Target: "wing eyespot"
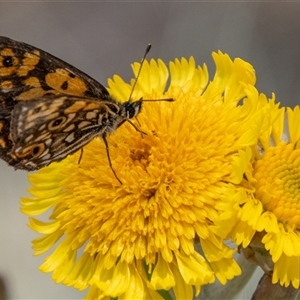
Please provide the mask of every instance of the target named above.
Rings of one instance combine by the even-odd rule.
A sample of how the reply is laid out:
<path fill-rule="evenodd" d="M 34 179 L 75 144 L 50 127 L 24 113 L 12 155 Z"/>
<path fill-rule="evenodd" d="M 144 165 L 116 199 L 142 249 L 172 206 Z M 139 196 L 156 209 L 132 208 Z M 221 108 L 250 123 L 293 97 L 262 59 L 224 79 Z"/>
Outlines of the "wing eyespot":
<path fill-rule="evenodd" d="M 40 157 L 44 152 L 45 150 L 45 145 L 42 143 L 33 145 L 32 146 L 30 153 L 31 159 Z"/>
<path fill-rule="evenodd" d="M 41 152 L 41 148 L 38 144 L 38 146 L 36 146 L 32 149 L 32 153 L 33 157 L 39 156 L 37 155 Z"/>
<path fill-rule="evenodd" d="M 42 143 L 38 143 L 40 144 L 34 144 L 20 151 L 15 152 L 16 156 L 20 158 L 25 159 L 25 158 L 29 160 L 34 159 L 39 157 L 43 154 L 45 150 L 45 145 Z"/>
<path fill-rule="evenodd" d="M 59 117 L 54 120 L 51 121 L 48 126 L 49 130 L 54 130 L 60 128 L 60 126 L 66 122 L 67 118 L 62 116 L 63 117 Z"/>
<path fill-rule="evenodd" d="M 14 65 L 13 61 L 13 57 L 11 56 L 4 56 L 3 59 L 3 66 L 6 67 L 12 67 Z"/>

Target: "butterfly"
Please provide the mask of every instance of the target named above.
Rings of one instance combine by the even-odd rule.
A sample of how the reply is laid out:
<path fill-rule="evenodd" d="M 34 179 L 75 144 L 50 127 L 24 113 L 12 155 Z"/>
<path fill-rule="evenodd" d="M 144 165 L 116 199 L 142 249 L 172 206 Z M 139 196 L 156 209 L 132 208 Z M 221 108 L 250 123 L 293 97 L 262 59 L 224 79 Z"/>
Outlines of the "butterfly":
<path fill-rule="evenodd" d="M 127 121 L 136 127 L 130 120 L 138 115 L 141 111 L 144 100 L 119 102 L 111 97 L 104 86 L 83 72 L 65 62 L 42 50 L 22 42 L 18 42 L 6 37 L 0 37 L 0 158 L 16 169 L 23 169 L 29 171 L 37 170 L 48 165 L 52 162 L 61 160 L 80 149 L 97 136 L 102 138 L 105 143 L 109 164 L 117 180 L 122 183 L 116 174 L 111 164 L 108 145 L 106 137 Z M 174 99 L 163 99 L 168 102 Z"/>

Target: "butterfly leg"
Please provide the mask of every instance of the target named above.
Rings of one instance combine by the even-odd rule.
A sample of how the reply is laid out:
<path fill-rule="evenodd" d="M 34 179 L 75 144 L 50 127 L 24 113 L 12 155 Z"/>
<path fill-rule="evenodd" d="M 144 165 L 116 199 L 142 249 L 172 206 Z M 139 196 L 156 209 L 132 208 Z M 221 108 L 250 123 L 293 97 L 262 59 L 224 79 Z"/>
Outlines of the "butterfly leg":
<path fill-rule="evenodd" d="M 128 122 L 134 127 L 136 131 L 141 133 L 142 134 L 147 135 L 147 133 L 139 129 L 134 123 L 129 120 L 126 121 Z"/>
<path fill-rule="evenodd" d="M 78 164 L 80 164 L 83 154 L 83 150 L 84 149 L 80 148 L 80 155 L 78 160 Z"/>
<path fill-rule="evenodd" d="M 113 168 L 111 161 L 109 152 L 109 148 L 108 143 L 106 139 L 106 134 L 103 134 L 102 136 L 106 149 L 106 151 L 108 159 L 109 165 L 112 171 L 113 172 L 115 177 L 120 183 L 122 186 L 122 182 L 118 177 L 114 169 Z"/>

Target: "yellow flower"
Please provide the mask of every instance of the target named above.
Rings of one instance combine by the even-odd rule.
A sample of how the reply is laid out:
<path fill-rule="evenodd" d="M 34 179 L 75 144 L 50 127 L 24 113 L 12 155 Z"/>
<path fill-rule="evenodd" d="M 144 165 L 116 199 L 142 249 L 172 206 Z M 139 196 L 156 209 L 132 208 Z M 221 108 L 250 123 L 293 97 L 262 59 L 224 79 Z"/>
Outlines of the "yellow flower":
<path fill-rule="evenodd" d="M 255 258 L 265 271 L 273 271 L 272 280 L 274 284 L 278 282 L 282 285 L 287 286 L 291 284 L 298 289 L 300 276 L 300 197 L 299 193 L 300 181 L 300 128 L 299 124 L 300 110 L 298 106 L 293 110 L 289 108 L 281 108 L 274 101 L 270 101 L 271 117 L 267 128 L 260 137 L 258 144 L 254 150 L 255 155 L 247 177 L 249 186 L 248 193 L 252 196 L 240 203 L 238 210 L 239 222 L 231 233 L 238 244 L 242 244 L 245 249 L 249 244 L 254 252 Z"/>
<path fill-rule="evenodd" d="M 123 185 L 117 181 L 109 166 L 104 143 L 101 139 L 95 139 L 84 148 L 83 156 L 78 166 L 79 153 L 70 156 L 60 163 L 54 163 L 35 174 L 29 174 L 32 198 L 22 198 L 22 211 L 29 216 L 38 216 L 50 210 L 49 221 L 45 222 L 30 217 L 30 227 L 43 235 L 32 242 L 37 255 L 55 248 L 40 267 L 43 272 L 51 272 L 54 280 L 81 290 L 91 288 L 86 299 L 100 299 L 110 297 L 118 297 L 126 299 L 160 299 L 160 290 L 172 290 L 176 298 L 192 299 L 194 295 L 199 293 L 202 285 L 214 282 L 216 277 L 222 284 L 240 274 L 240 269 L 232 257 L 235 252 L 223 243 L 224 230 L 220 224 L 220 219 L 232 218 L 232 212 L 222 208 L 223 195 L 234 195 L 237 202 L 241 202 L 243 177 L 251 158 L 251 149 L 261 133 L 267 111 L 265 96 L 259 95 L 254 87 L 255 77 L 252 66 L 241 59 L 231 60 L 227 54 L 213 53 L 216 69 L 214 77 L 210 82 L 206 66 L 196 68 L 194 58 L 176 60 L 167 67 L 161 60 L 146 62 L 133 94 L 133 99 L 149 99 L 174 98 L 176 102 L 145 102 L 136 124 L 145 134 L 141 134 L 129 123 L 122 125 L 108 140 L 112 165 Z M 126 99 L 130 93 L 134 80 L 128 85 L 118 75 L 109 81 L 109 92 L 117 99 Z M 133 67 L 135 75 L 140 65 L 135 63 Z M 202 252 L 198 250 L 197 242 L 201 244 Z"/>

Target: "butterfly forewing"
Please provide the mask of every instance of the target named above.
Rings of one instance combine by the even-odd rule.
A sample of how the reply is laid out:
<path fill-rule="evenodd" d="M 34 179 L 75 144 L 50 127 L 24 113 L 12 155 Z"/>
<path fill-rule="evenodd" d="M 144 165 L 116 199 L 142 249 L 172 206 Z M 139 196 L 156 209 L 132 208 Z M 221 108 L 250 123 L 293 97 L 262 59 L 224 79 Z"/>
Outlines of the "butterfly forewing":
<path fill-rule="evenodd" d="M 83 72 L 67 63 L 44 51 L 22 42 L 18 42 L 5 37 L 0 37 L 0 92 L 3 97 L 13 97 L 22 100 L 29 100 L 51 93 L 55 94 L 59 93 L 77 96 L 81 96 L 98 99 L 105 99 L 110 95 L 104 86 Z"/>

